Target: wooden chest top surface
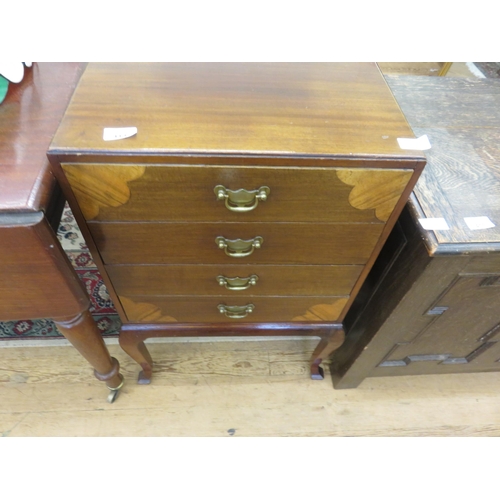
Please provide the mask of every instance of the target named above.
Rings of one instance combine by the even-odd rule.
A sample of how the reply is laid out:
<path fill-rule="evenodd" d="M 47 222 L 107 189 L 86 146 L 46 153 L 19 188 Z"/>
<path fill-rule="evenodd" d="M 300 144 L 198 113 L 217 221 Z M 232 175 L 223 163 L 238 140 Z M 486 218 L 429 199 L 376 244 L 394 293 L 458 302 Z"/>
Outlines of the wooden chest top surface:
<path fill-rule="evenodd" d="M 422 231 L 430 253 L 456 253 L 500 251 L 500 81 L 495 79 L 474 80 L 459 78 L 449 78 L 393 76 L 387 80 L 416 135 L 427 134 L 433 147 L 426 152 L 428 162 L 415 188 L 410 203 L 415 218 L 445 218 L 450 230 Z M 495 226 L 482 229 L 470 229 L 464 219 L 470 217 L 487 217 Z"/>
<path fill-rule="evenodd" d="M 287 157 L 294 156 L 363 158 L 368 157 L 424 161 L 425 157 L 420 152 L 400 150 L 397 137 L 414 137 L 411 130 L 376 64 L 371 63 L 153 63 L 89 63 L 51 146 L 52 153 L 142 153 L 211 155 L 220 156 L 234 155 Z M 138 127 L 137 135 L 124 140 L 103 141 L 104 127 L 127 127 Z"/>

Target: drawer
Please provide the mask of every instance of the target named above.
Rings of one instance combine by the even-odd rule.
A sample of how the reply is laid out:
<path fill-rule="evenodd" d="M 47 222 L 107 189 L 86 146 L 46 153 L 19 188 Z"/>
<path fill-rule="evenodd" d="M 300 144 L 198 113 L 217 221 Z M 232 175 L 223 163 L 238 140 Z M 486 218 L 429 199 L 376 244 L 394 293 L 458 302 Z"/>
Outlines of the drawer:
<path fill-rule="evenodd" d="M 312 322 L 336 321 L 348 301 L 348 297 L 249 297 L 243 296 L 238 299 L 229 296 L 200 297 L 196 296 L 192 297 L 136 296 L 129 297 L 119 296 L 122 305 L 129 321 L 139 323 L 189 323 L 208 322 L 212 323 L 225 322 L 299 322 L 303 321 Z M 232 308 L 237 307 L 241 310 L 232 309 L 221 313 L 219 307 L 223 305 Z M 251 307 L 252 311 L 248 313 L 247 307 Z"/>
<path fill-rule="evenodd" d="M 255 263 L 268 264 L 365 264 L 372 252 L 383 230 L 384 224 L 302 224 L 280 223 L 149 223 L 92 222 L 88 225 L 105 264 L 251 264 Z M 229 247 L 221 250 L 215 241 L 219 236 L 231 241 L 241 240 L 247 242 L 254 241 L 258 237 L 262 237 L 262 245 L 246 257 L 233 257 L 226 254 L 232 252 Z M 246 247 L 251 247 L 251 243 L 245 243 Z"/>
<path fill-rule="evenodd" d="M 238 298 L 242 295 L 253 296 L 294 296 L 349 295 L 364 266 L 305 266 L 237 265 L 170 265 L 158 266 L 112 265 L 105 267 L 118 295 L 130 296 L 134 295 L 217 295 L 226 294 L 231 297 Z M 220 285 L 219 280 L 225 284 Z"/>
<path fill-rule="evenodd" d="M 374 222 L 387 220 L 414 172 L 406 169 L 262 167 L 194 166 L 153 165 L 63 164 L 63 168 L 87 220 L 106 221 L 194 221 L 333 222 Z M 218 199 L 214 190 L 218 185 L 226 189 L 227 198 Z M 259 190 L 262 186 L 270 188 L 265 201 L 259 201 Z M 237 195 L 229 191 L 247 190 Z"/>

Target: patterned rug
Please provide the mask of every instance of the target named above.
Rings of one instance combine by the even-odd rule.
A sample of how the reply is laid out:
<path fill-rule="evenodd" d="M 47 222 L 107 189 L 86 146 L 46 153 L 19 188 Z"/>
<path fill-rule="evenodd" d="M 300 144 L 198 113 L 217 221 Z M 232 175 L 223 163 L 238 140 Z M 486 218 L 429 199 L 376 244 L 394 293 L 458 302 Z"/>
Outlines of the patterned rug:
<path fill-rule="evenodd" d="M 121 324 L 120 320 L 101 277 L 93 261 L 73 215 L 66 204 L 58 231 L 58 238 L 61 244 L 78 275 L 85 285 L 92 304 L 90 310 L 100 330 L 105 337 L 117 337 Z M 35 320 L 28 319 L 8 322 L 0 322 L 0 341 L 15 339 L 63 338 L 50 319 L 41 319 Z"/>

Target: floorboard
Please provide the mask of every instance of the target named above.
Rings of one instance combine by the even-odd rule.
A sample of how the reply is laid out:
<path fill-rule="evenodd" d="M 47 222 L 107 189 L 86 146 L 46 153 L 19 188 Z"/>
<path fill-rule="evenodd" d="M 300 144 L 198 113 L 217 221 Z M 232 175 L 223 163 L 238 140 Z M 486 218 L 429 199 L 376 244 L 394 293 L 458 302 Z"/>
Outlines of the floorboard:
<path fill-rule="evenodd" d="M 139 367 L 115 345 L 108 346 L 121 365 L 127 382 L 114 404 L 106 403 L 107 389 L 92 376 L 92 370 L 72 347 L 15 348 L 1 349 L 0 392 L 0 435 L 13 436 L 255 436 L 500 436 L 500 373 L 376 378 L 366 380 L 356 389 L 335 391 L 328 376 L 324 381 L 310 381 L 307 372 L 307 362 L 316 340 L 263 341 L 219 342 L 170 342 L 149 344 L 155 362 L 153 384 L 139 387 L 135 382 Z"/>

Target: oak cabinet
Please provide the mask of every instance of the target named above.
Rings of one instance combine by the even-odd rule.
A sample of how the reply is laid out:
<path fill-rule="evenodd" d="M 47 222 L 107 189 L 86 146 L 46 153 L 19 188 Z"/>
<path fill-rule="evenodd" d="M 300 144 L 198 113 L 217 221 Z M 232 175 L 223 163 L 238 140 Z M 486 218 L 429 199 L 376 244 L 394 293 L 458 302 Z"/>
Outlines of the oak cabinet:
<path fill-rule="evenodd" d="M 500 176 L 498 166 L 500 159 L 500 85 L 497 79 L 477 80 L 400 76 L 387 79 L 415 133 L 429 136 L 432 147 L 426 154 L 428 163 L 411 196 L 407 205 L 345 320 L 348 332 L 346 342 L 332 357 L 332 368 L 335 388 L 357 387 L 365 377 L 500 371 L 500 363 Z"/>

